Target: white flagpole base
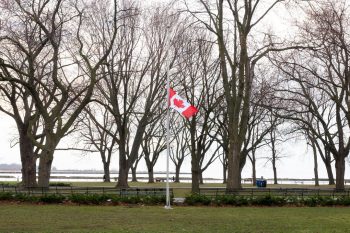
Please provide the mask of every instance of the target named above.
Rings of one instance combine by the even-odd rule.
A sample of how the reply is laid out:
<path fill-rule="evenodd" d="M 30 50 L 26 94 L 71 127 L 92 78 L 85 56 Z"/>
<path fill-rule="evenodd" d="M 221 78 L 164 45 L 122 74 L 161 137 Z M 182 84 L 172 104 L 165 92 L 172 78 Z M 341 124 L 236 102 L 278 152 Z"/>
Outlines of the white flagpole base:
<path fill-rule="evenodd" d="M 169 209 L 167 210 L 174 209 L 169 205 L 168 207 L 167 205 L 163 207 L 165 208 L 163 209 Z"/>

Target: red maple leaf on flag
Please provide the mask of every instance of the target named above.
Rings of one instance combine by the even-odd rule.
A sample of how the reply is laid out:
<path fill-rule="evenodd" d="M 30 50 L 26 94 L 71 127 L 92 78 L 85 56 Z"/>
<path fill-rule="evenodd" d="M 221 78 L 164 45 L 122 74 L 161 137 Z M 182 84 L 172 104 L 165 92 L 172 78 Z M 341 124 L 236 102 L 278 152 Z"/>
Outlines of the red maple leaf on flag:
<path fill-rule="evenodd" d="M 176 99 L 174 99 L 174 105 L 178 108 L 184 108 L 185 107 L 182 100 Z"/>

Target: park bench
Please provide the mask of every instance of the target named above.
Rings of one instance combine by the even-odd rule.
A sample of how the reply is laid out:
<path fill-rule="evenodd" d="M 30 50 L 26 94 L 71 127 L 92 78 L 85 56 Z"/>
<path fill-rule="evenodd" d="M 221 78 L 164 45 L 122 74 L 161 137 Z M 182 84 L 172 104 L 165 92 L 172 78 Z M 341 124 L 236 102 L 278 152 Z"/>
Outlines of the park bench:
<path fill-rule="evenodd" d="M 166 180 L 166 178 L 155 178 L 156 182 L 165 182 Z"/>

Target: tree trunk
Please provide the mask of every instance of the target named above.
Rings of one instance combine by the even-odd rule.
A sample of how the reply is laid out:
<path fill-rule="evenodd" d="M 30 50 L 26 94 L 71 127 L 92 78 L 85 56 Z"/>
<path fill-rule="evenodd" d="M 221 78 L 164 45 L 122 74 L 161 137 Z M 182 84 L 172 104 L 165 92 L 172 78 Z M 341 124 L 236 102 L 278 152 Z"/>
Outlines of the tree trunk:
<path fill-rule="evenodd" d="M 223 164 L 223 184 L 226 184 L 227 182 L 227 166 L 224 162 Z"/>
<path fill-rule="evenodd" d="M 326 169 L 328 177 L 329 183 L 329 185 L 334 185 L 335 183 L 335 182 L 332 169 L 331 162 L 329 161 L 328 160 L 325 164 Z"/>
<path fill-rule="evenodd" d="M 180 176 L 179 178 L 181 165 L 177 164 L 176 166 L 175 164 L 175 181 L 173 182 L 179 183 L 180 181 Z"/>
<path fill-rule="evenodd" d="M 194 115 L 190 123 L 190 130 L 191 146 L 190 144 L 191 152 L 191 162 L 192 182 L 192 188 L 191 192 L 194 193 L 199 193 L 199 185 L 200 165 L 200 161 L 199 156 L 200 152 L 198 148 L 196 148 L 196 137 L 195 139 L 196 131 L 196 120 Z"/>
<path fill-rule="evenodd" d="M 315 182 L 315 186 L 319 186 L 318 168 L 317 153 L 316 145 L 315 145 L 314 141 L 311 141 L 313 151 L 314 159 L 314 170 Z"/>
<path fill-rule="evenodd" d="M 255 186 L 256 184 L 256 164 L 255 157 L 253 157 L 252 164 L 252 185 Z"/>
<path fill-rule="evenodd" d="M 132 175 L 132 182 L 137 182 L 137 167 L 131 167 Z"/>
<path fill-rule="evenodd" d="M 275 146 L 276 140 L 276 129 L 277 128 L 273 127 L 270 132 L 271 145 L 272 157 L 272 161 L 271 159 L 273 170 L 274 180 L 274 184 L 278 184 L 277 178 L 277 174 L 276 163 L 277 157 L 276 144 Z"/>
<path fill-rule="evenodd" d="M 273 166 L 274 180 L 274 184 L 278 184 L 277 177 L 276 161 L 274 158 L 273 160 Z"/>
<path fill-rule="evenodd" d="M 128 185 L 128 173 L 129 169 L 124 167 L 120 167 L 122 168 L 119 168 L 118 180 L 117 185 L 118 188 L 126 188 L 130 187 Z"/>
<path fill-rule="evenodd" d="M 336 174 L 336 190 L 340 190 L 338 191 L 344 190 L 345 187 L 344 186 L 345 167 L 345 159 L 343 155 L 338 155 L 337 159 L 335 160 Z"/>
<path fill-rule="evenodd" d="M 228 169 L 227 186 L 227 190 L 229 191 L 233 191 L 241 189 L 240 169 L 240 148 L 237 144 L 229 143 L 232 145 L 228 155 Z"/>
<path fill-rule="evenodd" d="M 25 187 L 35 187 L 37 186 L 36 177 L 36 160 L 37 160 L 34 154 L 34 147 L 29 137 L 26 136 L 26 133 L 21 133 L 20 138 L 20 147 L 21 163 L 22 167 L 21 171 L 22 175 L 22 186 Z"/>
<path fill-rule="evenodd" d="M 145 151 L 144 150 L 145 155 L 144 157 L 146 164 L 148 172 L 148 183 L 154 183 L 154 173 L 153 169 L 154 167 L 151 160 L 150 159 L 150 153 L 149 153 Z"/>
<path fill-rule="evenodd" d="M 128 176 L 129 168 L 128 163 L 126 159 L 126 156 L 121 153 L 119 157 L 119 166 L 118 181 L 116 187 L 121 188 L 128 188 Z"/>
<path fill-rule="evenodd" d="M 148 169 L 148 183 L 154 183 L 154 175 L 153 168 L 151 165 Z"/>
<path fill-rule="evenodd" d="M 49 151 L 45 153 L 44 153 L 40 156 L 39 163 L 38 182 L 38 186 L 41 187 L 48 188 L 49 186 L 50 176 L 51 172 L 51 168 L 53 160 L 53 152 Z"/>
<path fill-rule="evenodd" d="M 200 184 L 204 184 L 203 177 L 203 171 L 200 170 L 199 177 L 199 182 Z"/>
<path fill-rule="evenodd" d="M 103 163 L 104 167 L 104 182 L 110 182 L 110 174 L 109 163 L 105 162 Z"/>
<path fill-rule="evenodd" d="M 192 180 L 192 193 L 199 193 L 199 177 L 200 171 L 199 166 L 199 162 L 196 158 L 196 156 L 192 156 L 191 161 Z"/>

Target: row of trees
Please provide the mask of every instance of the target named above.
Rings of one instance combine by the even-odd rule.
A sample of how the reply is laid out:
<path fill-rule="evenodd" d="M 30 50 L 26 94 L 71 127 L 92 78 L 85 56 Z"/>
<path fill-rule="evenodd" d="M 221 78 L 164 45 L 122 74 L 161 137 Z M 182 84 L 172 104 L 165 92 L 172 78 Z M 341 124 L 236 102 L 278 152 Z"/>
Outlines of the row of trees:
<path fill-rule="evenodd" d="M 119 162 L 118 187 L 127 187 L 129 170 L 135 175 L 138 162 L 144 158 L 149 172 L 149 182 L 154 182 L 153 169 L 161 152 L 166 149 L 164 112 L 166 108 L 165 80 L 169 75 L 173 87 L 199 109 L 199 113 L 188 121 L 172 114 L 172 159 L 176 168 L 176 181 L 179 181 L 179 171 L 186 155 L 191 157 L 192 191 L 198 192 L 203 172 L 217 159 L 221 160 L 228 191 L 241 188 L 241 173 L 248 159 L 252 164 L 254 183 L 256 176 L 255 167 L 258 148 L 268 145 L 272 152 L 271 160 L 277 184 L 276 161 L 278 157 L 277 145 L 291 135 L 303 137 L 313 150 L 315 158 L 315 177 L 317 181 L 317 156 L 321 157 L 327 169 L 330 183 L 334 183 L 331 162 L 335 160 L 337 188 L 344 189 L 345 160 L 350 150 L 349 131 L 348 94 L 350 73 L 348 56 L 349 40 L 347 32 L 349 25 L 346 2 L 323 0 L 316 3 L 251 0 L 228 0 L 173 3 L 149 9 L 131 1 L 101 1 L 89 3 L 77 0 L 71 1 L 14 1 L 5 0 L 0 3 L 0 81 L 1 111 L 12 117 L 17 124 L 22 165 L 22 181 L 24 186 L 35 186 L 48 187 L 54 153 L 62 138 L 70 134 L 79 135 L 79 141 L 73 149 L 99 152 L 103 163 L 106 180 L 110 180 L 109 169 L 112 154 L 118 153 Z M 260 26 L 275 8 L 282 7 L 287 3 L 294 7 L 292 11 L 303 11 L 306 23 L 299 23 L 294 39 L 289 41 Z M 36 181 L 36 163 L 39 159 L 38 181 Z"/>

